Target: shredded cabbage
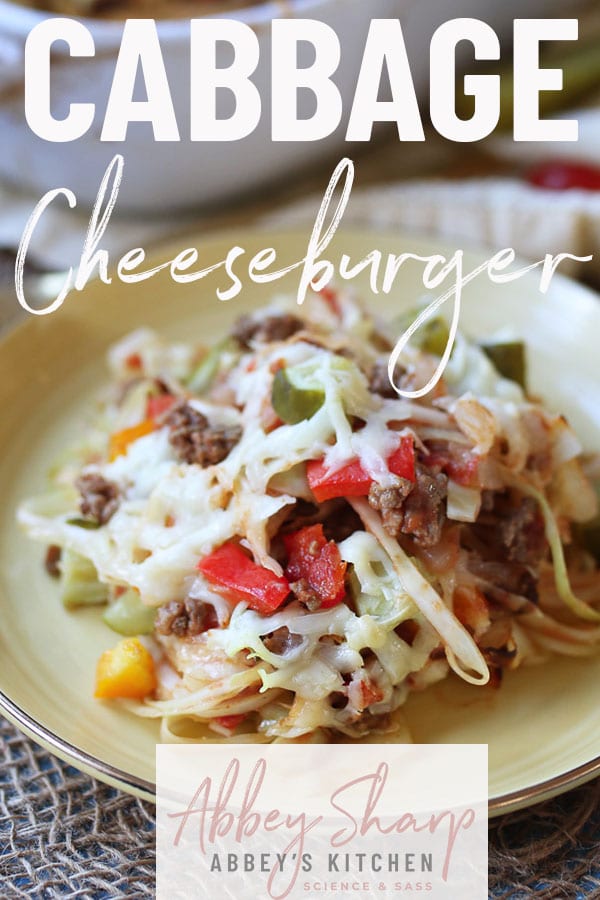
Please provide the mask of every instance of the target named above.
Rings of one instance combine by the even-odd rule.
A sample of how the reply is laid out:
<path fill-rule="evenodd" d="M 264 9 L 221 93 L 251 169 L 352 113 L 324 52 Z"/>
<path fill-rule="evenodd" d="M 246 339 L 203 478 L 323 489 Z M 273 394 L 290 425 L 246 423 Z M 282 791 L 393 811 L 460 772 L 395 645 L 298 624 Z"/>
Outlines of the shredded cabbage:
<path fill-rule="evenodd" d="M 85 443 L 54 467 L 54 492 L 23 503 L 17 516 L 31 537 L 89 560 L 113 603 L 123 590 L 135 591 L 146 606 L 157 607 L 155 634 L 142 640 L 154 660 L 158 684 L 156 695 L 124 704 L 141 717 L 161 718 L 164 740 L 322 741 L 335 732 L 355 739 L 404 729 L 396 713 L 409 695 L 455 672 L 463 681 L 484 686 L 496 670 L 542 659 L 549 651 L 585 656 L 600 644 L 600 629 L 563 623 L 532 604 L 523 571 L 536 583 L 551 559 L 558 596 L 577 619 L 600 622 L 600 613 L 573 593 L 559 529 L 590 516 L 593 492 L 580 461 L 581 445 L 565 421 L 529 399 L 517 384 L 500 377 L 484 352 L 460 335 L 436 395 L 411 401 L 397 397 L 374 376 L 388 364 L 380 346 L 385 332 L 350 299 L 339 294 L 334 304 L 312 294 L 300 314 L 294 306 L 290 333 L 286 332 L 290 312 L 274 306 L 247 321 L 247 337 L 237 345 L 233 336 L 210 350 L 211 377 L 193 382 L 206 349 L 166 342 L 149 329 L 140 329 L 109 350 L 109 366 L 116 383 Z M 240 587 L 223 585 L 198 571 L 198 564 L 228 542 L 241 547 L 264 574 L 288 581 L 289 594 L 278 608 L 263 608 Z M 306 577 L 291 576 L 287 536 L 315 524 L 323 526 L 324 542 L 346 578 L 339 596 L 327 596 L 322 584 L 332 573 L 315 562 Z M 281 423 L 271 402 L 275 373 L 285 367 L 295 391 L 318 392 L 318 403 L 296 424 Z M 109 485 L 119 500 L 105 522 L 93 518 L 94 502 L 86 506 L 80 476 Z M 407 346 L 400 359 L 403 377 L 414 387 L 439 364 L 436 356 Z M 546 542 L 539 560 L 526 555 L 536 550 L 520 508 L 531 496 L 543 516 Z M 323 479 L 341 478 L 340 495 L 318 505 L 308 472 L 316 460 Z M 391 458 L 408 444 L 412 455 L 403 475 L 393 474 Z M 192 457 L 208 430 L 214 460 Z M 265 324 L 283 315 L 281 336 L 260 334 Z M 117 454 L 106 452 L 115 434 L 120 435 Z M 170 409 L 179 410 L 183 425 L 170 418 Z M 199 614 L 193 633 L 191 608 Z"/>

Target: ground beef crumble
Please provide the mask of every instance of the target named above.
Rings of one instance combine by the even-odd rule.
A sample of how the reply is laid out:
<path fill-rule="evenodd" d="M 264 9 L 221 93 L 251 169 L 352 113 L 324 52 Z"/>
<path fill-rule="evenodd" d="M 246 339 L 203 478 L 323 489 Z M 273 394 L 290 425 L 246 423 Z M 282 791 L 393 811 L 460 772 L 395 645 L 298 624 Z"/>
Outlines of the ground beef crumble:
<path fill-rule="evenodd" d="M 485 581 L 484 592 L 487 596 L 502 603 L 506 594 L 517 595 L 537 604 L 538 598 L 537 580 L 528 567 L 520 563 L 507 561 L 505 558 L 501 560 L 483 560 L 477 552 L 468 554 L 467 561 L 469 571 Z"/>
<path fill-rule="evenodd" d="M 303 640 L 301 635 L 291 633 L 287 626 L 283 626 L 266 636 L 262 638 L 264 645 L 268 651 L 276 655 L 283 655 L 299 646 Z"/>
<path fill-rule="evenodd" d="M 436 474 L 429 472 L 423 467 L 417 466 L 417 481 L 405 503 L 404 512 L 403 533 L 413 536 L 422 546 L 433 546 L 439 542 L 445 517 L 445 504 L 448 480 L 447 476 L 441 473 Z"/>
<path fill-rule="evenodd" d="M 47 573 L 54 578 L 59 578 L 61 574 L 60 563 L 62 552 L 61 546 L 56 545 L 50 545 L 47 549 L 44 563 Z"/>
<path fill-rule="evenodd" d="M 395 399 L 399 396 L 391 383 L 388 372 L 388 359 L 383 360 L 378 360 L 373 366 L 369 374 L 369 388 L 371 392 L 380 396 L 386 399 Z M 402 385 L 401 379 L 406 374 L 406 370 L 402 365 L 398 364 L 395 369 L 394 376 L 395 385 Z"/>
<path fill-rule="evenodd" d="M 242 430 L 239 426 L 229 426 L 211 425 L 204 415 L 187 403 L 183 402 L 178 404 L 167 413 L 162 422 L 170 428 L 169 440 L 180 461 L 190 464 L 197 464 L 204 468 L 222 462 L 241 438 Z"/>
<path fill-rule="evenodd" d="M 272 315 L 259 319 L 255 319 L 249 316 L 241 316 L 233 327 L 232 336 L 242 348 L 249 349 L 251 341 L 271 342 L 285 340 L 305 327 L 304 321 L 295 316 L 287 313 L 279 315 Z"/>
<path fill-rule="evenodd" d="M 81 494 L 80 508 L 82 515 L 102 525 L 106 524 L 118 509 L 120 497 L 119 486 L 97 473 L 88 473 L 80 476 L 75 482 L 75 486 Z"/>
<path fill-rule="evenodd" d="M 312 588 L 307 579 L 302 578 L 289 584 L 290 588 L 297 600 L 305 606 L 310 611 L 315 611 L 321 607 L 321 599 L 316 591 Z"/>
<path fill-rule="evenodd" d="M 532 498 L 508 491 L 492 493 L 484 491 L 482 510 L 477 522 L 473 527 L 473 531 L 485 549 L 487 556 L 494 559 L 506 560 L 535 568 L 548 551 L 548 545 L 545 535 L 545 525 L 543 517 L 536 501 Z"/>
<path fill-rule="evenodd" d="M 386 531 L 396 537 L 401 533 L 404 520 L 404 503 L 413 488 L 412 483 L 407 479 L 398 477 L 396 485 L 385 487 L 374 482 L 371 486 L 368 497 L 369 504 L 381 514 L 384 527 Z"/>
<path fill-rule="evenodd" d="M 218 621 L 213 607 L 198 599 L 187 598 L 183 601 L 171 601 L 158 608 L 155 623 L 155 629 L 158 633 L 166 636 L 173 635 L 181 638 L 197 636 L 211 628 L 218 626 Z"/>
<path fill-rule="evenodd" d="M 385 487 L 374 483 L 371 487 L 368 498 L 369 504 L 381 514 L 385 530 L 396 539 L 402 534 L 412 536 L 423 546 L 433 546 L 439 542 L 445 517 L 445 501 L 447 494 L 447 478 L 444 474 L 432 472 L 421 464 L 417 464 L 415 483 L 400 477 L 393 486 Z"/>
<path fill-rule="evenodd" d="M 530 497 L 525 497 L 520 501 L 518 506 L 510 510 L 501 521 L 500 526 L 501 539 L 507 548 L 509 560 L 531 565 L 537 565 L 547 549 L 544 520 L 535 500 Z"/>

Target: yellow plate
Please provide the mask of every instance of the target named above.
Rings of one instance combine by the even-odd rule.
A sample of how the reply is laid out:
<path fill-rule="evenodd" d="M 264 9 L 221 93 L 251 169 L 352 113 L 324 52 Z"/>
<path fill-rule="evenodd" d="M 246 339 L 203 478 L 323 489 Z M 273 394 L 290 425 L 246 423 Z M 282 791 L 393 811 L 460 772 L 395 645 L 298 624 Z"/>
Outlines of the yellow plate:
<path fill-rule="evenodd" d="M 110 343 L 132 329 L 146 324 L 171 336 L 205 343 L 222 334 L 235 316 L 281 291 L 296 292 L 298 272 L 271 287 L 246 284 L 241 298 L 223 304 L 215 298 L 215 288 L 230 283 L 222 269 L 190 287 L 174 285 L 167 272 L 138 285 L 91 283 L 83 293 L 70 295 L 62 309 L 50 316 L 32 319 L 5 338 L 0 351 L 0 434 L 3 450 L 0 466 L 0 493 L 3 499 L 0 526 L 0 708 L 21 728 L 52 751 L 95 776 L 152 799 L 157 725 L 92 699 L 95 662 L 101 652 L 114 643 L 114 635 L 101 622 L 97 610 L 66 613 L 59 604 L 56 586 L 42 570 L 43 549 L 22 536 L 15 524 L 15 507 L 24 497 L 44 491 L 48 466 L 94 417 L 93 400 L 99 384 L 107 379 L 103 356 Z M 492 813 L 514 809 L 551 796 L 600 772 L 600 656 L 585 660 L 556 659 L 543 666 L 510 673 L 499 691 L 470 687 L 453 679 L 411 698 L 406 708 L 415 739 L 424 742 L 488 742 L 490 754 L 490 804 Z M 528 342 L 531 386 L 555 409 L 565 412 L 588 448 L 600 448 L 600 408 L 597 377 L 600 342 L 600 305 L 593 294 L 567 279 L 556 277 L 546 297 L 539 293 L 536 273 L 509 285 L 493 286 L 483 274 L 466 289 L 462 326 L 470 335 L 483 336 L 506 325 Z M 243 232 L 196 238 L 187 245 L 199 247 L 203 266 L 222 260 L 231 246 L 240 245 L 250 252 L 273 245 L 288 263 L 304 256 L 308 234 Z M 385 252 L 454 253 L 453 248 L 400 235 L 348 232 L 338 237 L 326 255 L 335 260 L 342 248 L 355 260 L 376 247 Z M 402 269 L 391 295 L 369 296 L 369 305 L 389 314 L 412 305 L 422 295 L 421 266 L 413 263 Z M 471 252 L 465 256 L 466 271 L 474 268 L 486 256 Z M 187 244 L 181 242 L 158 255 L 165 260 Z M 366 292 L 367 279 L 357 281 Z"/>

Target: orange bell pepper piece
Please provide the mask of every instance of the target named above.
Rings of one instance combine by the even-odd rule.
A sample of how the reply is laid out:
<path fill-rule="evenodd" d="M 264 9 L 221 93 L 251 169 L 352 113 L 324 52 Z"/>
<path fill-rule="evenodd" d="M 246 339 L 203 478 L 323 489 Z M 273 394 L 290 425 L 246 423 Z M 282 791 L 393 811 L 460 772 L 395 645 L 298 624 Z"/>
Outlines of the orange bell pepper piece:
<path fill-rule="evenodd" d="M 152 693 L 157 686 L 157 682 L 152 655 L 137 638 L 124 638 L 115 647 L 104 652 L 98 660 L 94 696 L 98 698 L 107 699 L 121 698 L 142 699 Z"/>
<path fill-rule="evenodd" d="M 155 430 L 155 422 L 151 419 L 147 419 L 132 427 L 124 429 L 111 435 L 109 443 L 109 459 L 111 462 L 121 455 L 125 454 L 129 445 L 138 439 L 150 433 Z"/>

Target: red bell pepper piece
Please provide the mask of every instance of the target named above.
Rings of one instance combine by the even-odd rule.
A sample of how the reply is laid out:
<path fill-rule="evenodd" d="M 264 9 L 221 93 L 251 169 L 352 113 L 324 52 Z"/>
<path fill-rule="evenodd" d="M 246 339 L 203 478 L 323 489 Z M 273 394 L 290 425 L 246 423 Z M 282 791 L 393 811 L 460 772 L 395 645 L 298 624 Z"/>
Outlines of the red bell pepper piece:
<path fill-rule="evenodd" d="M 329 473 L 325 464 L 322 460 L 312 460 L 307 463 L 307 477 L 309 486 L 318 502 L 323 502 L 329 499 L 340 497 L 352 497 L 368 495 L 372 479 L 364 470 L 358 460 L 352 462 L 333 472 Z"/>
<path fill-rule="evenodd" d="M 146 418 L 154 420 L 158 419 L 172 407 L 176 401 L 177 398 L 172 395 L 167 393 L 155 395 L 149 395 L 147 399 L 146 412 Z"/>
<path fill-rule="evenodd" d="M 312 460 L 307 463 L 307 477 L 310 488 L 318 502 L 340 497 L 348 497 L 367 496 L 373 481 L 371 477 L 363 468 L 358 459 L 329 474 L 323 460 Z M 415 457 L 413 440 L 410 435 L 402 435 L 399 447 L 391 455 L 388 460 L 388 468 L 391 473 L 414 482 L 416 477 L 415 472 Z"/>
<path fill-rule="evenodd" d="M 325 609 L 333 607 L 342 601 L 345 595 L 345 576 L 347 563 L 341 559 L 339 549 L 334 541 L 327 541 L 320 523 L 283 536 L 284 543 L 288 556 L 288 564 L 285 573 L 290 582 L 305 581 L 319 599 L 321 608 Z"/>
<path fill-rule="evenodd" d="M 384 691 L 369 678 L 365 678 L 360 683 L 360 697 L 361 701 L 360 706 L 362 709 L 366 709 L 372 704 L 380 702 L 384 696 Z"/>
<path fill-rule="evenodd" d="M 218 717 L 215 718 L 215 723 L 228 730 L 232 731 L 236 729 L 238 725 L 246 719 L 247 715 L 246 713 L 242 714 L 235 714 Z"/>
<path fill-rule="evenodd" d="M 129 368 L 135 370 L 141 370 L 143 366 L 143 361 L 141 355 L 137 353 L 133 353 L 126 357 L 125 361 L 125 365 Z"/>
<path fill-rule="evenodd" d="M 388 459 L 388 466 L 391 473 L 404 478 L 414 483 L 416 479 L 414 443 L 411 435 L 402 435 L 399 446 Z"/>
<path fill-rule="evenodd" d="M 337 291 L 335 289 L 325 286 L 318 293 L 331 309 L 335 315 L 340 316 L 340 308 Z"/>
<path fill-rule="evenodd" d="M 426 458 L 427 466 L 438 467 L 454 481 L 463 486 L 478 487 L 479 457 L 467 450 L 451 453 L 446 450 L 432 450 Z"/>
<path fill-rule="evenodd" d="M 547 189 L 556 190 L 581 189 L 595 191 L 600 190 L 600 167 L 577 162 L 555 161 L 541 164 L 529 171 L 526 177 L 530 184 Z"/>
<path fill-rule="evenodd" d="M 287 579 L 276 575 L 270 570 L 255 563 L 236 543 L 225 543 L 199 562 L 197 568 L 222 596 L 236 603 L 245 601 L 250 608 L 264 615 L 272 614 L 284 601 L 291 591 Z"/>

